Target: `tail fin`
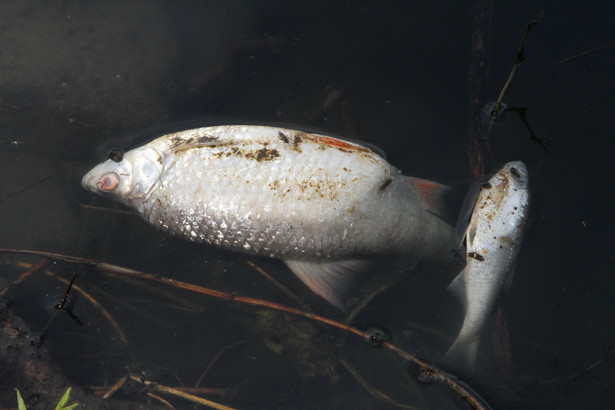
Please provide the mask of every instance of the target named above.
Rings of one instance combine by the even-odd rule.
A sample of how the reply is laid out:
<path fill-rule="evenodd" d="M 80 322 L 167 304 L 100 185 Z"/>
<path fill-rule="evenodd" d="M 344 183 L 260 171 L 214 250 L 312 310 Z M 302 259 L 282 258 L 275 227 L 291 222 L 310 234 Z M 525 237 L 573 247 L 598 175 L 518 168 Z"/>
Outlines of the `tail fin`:
<path fill-rule="evenodd" d="M 452 367 L 462 369 L 472 369 L 476 360 L 480 338 L 480 332 L 477 332 L 475 328 L 476 323 L 468 320 L 468 302 L 466 291 L 466 284 L 465 282 L 467 274 L 464 268 L 451 283 L 447 289 L 458 298 L 463 306 L 466 313 L 463 324 L 457 337 L 447 352 L 444 357 L 444 361 Z"/>
<path fill-rule="evenodd" d="M 445 363 L 454 368 L 468 369 L 468 370 L 473 368 L 477 358 L 480 339 L 477 337 L 470 338 L 464 337 L 460 334 L 456 339 L 447 352 L 444 357 Z"/>

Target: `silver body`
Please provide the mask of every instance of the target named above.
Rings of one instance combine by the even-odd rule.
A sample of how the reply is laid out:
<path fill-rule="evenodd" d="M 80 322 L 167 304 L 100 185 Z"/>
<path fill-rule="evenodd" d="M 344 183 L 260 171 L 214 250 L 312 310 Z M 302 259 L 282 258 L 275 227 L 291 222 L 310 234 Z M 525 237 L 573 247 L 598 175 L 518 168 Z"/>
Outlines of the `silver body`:
<path fill-rule="evenodd" d="M 482 188 L 477 200 L 465 235 L 466 247 L 466 265 L 464 269 L 451 284 L 449 288 L 461 300 L 465 307 L 465 318 L 461 329 L 455 341 L 445 356 L 445 360 L 451 364 L 472 367 L 476 359 L 480 338 L 480 332 L 506 282 L 512 279 L 512 271 L 518 254 L 527 220 L 529 204 L 528 175 L 525 165 L 520 161 L 508 163 L 491 178 Z"/>
<path fill-rule="evenodd" d="M 342 261 L 361 255 L 391 252 L 419 257 L 431 256 L 442 250 L 454 247 L 454 235 L 451 227 L 430 211 L 430 195 L 437 196 L 437 192 L 421 194 L 414 188 L 416 181 L 427 182 L 406 177 L 379 155 L 362 145 L 325 136 L 287 129 L 258 126 L 219 126 L 189 130 L 167 135 L 126 153 L 120 162 L 107 161 L 94 168 L 83 178 L 82 185 L 93 192 L 107 194 L 133 208 L 155 227 L 193 241 L 210 243 L 232 250 L 293 261 L 308 261 L 312 263 Z M 111 190 L 100 181 L 106 174 L 117 178 L 117 185 Z M 436 192 L 442 187 L 433 183 Z"/>

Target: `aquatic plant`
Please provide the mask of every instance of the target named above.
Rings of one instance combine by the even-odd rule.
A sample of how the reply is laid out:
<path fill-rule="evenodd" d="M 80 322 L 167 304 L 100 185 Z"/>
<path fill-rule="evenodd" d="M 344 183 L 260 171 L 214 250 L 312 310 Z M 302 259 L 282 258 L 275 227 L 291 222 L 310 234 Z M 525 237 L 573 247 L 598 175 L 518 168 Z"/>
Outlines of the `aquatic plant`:
<path fill-rule="evenodd" d="M 61 399 L 59 401 L 54 410 L 72 410 L 80 404 L 76 403 L 69 405 L 67 404 L 70 398 L 71 387 L 68 387 Z M 18 410 L 27 410 L 27 407 L 18 389 L 15 388 L 17 396 L 18 406 Z"/>

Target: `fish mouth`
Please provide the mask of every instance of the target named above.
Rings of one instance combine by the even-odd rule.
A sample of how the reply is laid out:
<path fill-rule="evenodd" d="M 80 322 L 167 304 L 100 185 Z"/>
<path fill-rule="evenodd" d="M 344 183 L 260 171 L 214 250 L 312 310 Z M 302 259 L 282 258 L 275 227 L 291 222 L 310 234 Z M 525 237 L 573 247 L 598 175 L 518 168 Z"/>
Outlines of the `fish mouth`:
<path fill-rule="evenodd" d="M 98 171 L 100 166 L 96 166 L 84 175 L 81 181 L 81 186 L 87 190 L 95 193 L 99 193 L 98 184 L 98 180 L 97 176 L 99 173 Z"/>
<path fill-rule="evenodd" d="M 86 189 L 89 190 L 91 190 L 90 179 L 91 181 L 91 172 L 88 172 L 88 173 L 84 175 L 81 181 L 81 186 Z"/>

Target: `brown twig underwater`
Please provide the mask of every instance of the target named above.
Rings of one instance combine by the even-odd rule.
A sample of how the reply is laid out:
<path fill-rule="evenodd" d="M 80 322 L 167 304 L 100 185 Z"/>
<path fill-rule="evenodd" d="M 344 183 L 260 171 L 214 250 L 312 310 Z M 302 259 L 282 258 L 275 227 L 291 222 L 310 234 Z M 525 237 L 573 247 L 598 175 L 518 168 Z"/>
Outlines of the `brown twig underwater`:
<path fill-rule="evenodd" d="M 67 287 L 64 294 L 62 298 L 58 304 L 56 304 L 55 309 L 53 315 L 49 319 L 41 331 L 41 336 L 40 334 L 41 340 L 45 334 L 47 330 L 57 315 L 60 311 L 65 309 L 66 301 L 75 281 L 76 277 L 76 273 L 73 273 L 70 281 L 63 280 Z M 71 313 L 71 318 L 76 319 Z M 77 322 L 81 325 L 81 323 L 77 318 Z M 66 308 L 67 312 L 70 311 Z"/>
<path fill-rule="evenodd" d="M 524 46 L 528 35 L 532 28 L 541 22 L 543 12 L 541 12 L 538 18 L 528 23 L 525 30 L 517 51 L 517 56 L 515 62 L 507 79 L 499 95 L 494 108 L 490 114 L 492 118 L 496 118 L 501 114 L 502 110 L 502 101 L 513 79 L 518 68 L 524 60 Z"/>
<path fill-rule="evenodd" d="M 198 389 L 203 380 L 208 373 L 209 371 L 216 362 L 222 355 L 227 350 L 244 342 L 245 341 L 239 341 L 227 346 L 225 346 L 213 357 L 210 362 L 201 374 L 194 387 L 196 389 Z M 181 389 L 185 391 L 187 390 Z"/>
<path fill-rule="evenodd" d="M 277 288 L 281 291 L 288 296 L 306 311 L 311 311 L 311 308 L 298 297 L 283 285 L 274 278 L 268 274 L 261 268 L 253 262 L 248 260 L 247 263 L 249 265 L 253 268 L 260 274 L 268 280 Z"/>
<path fill-rule="evenodd" d="M 165 277 L 155 276 L 148 273 L 107 263 L 84 258 L 42 251 L 13 249 L 0 249 L 0 253 L 11 254 L 31 255 L 47 258 L 52 261 L 76 264 L 89 267 L 96 271 L 114 273 L 139 278 L 163 284 L 228 301 L 269 308 L 304 317 L 345 331 L 360 337 L 366 341 L 370 341 L 370 334 L 356 328 L 319 315 L 303 311 L 296 308 L 256 298 L 237 295 L 207 288 Z M 382 341 L 379 346 L 398 355 L 405 360 L 419 367 L 431 380 L 440 382 L 444 384 L 456 393 L 470 406 L 474 409 L 490 409 L 481 397 L 457 378 L 442 371 L 386 341 Z"/>
<path fill-rule="evenodd" d="M 151 389 L 155 390 L 159 392 L 173 395 L 195 403 L 201 404 L 218 410 L 234 410 L 234 408 L 217 403 L 191 394 L 185 392 L 181 390 L 154 382 L 149 380 L 145 380 L 135 375 L 129 375 L 131 380 L 138 382 Z"/>
<path fill-rule="evenodd" d="M 101 396 L 105 399 L 111 398 L 110 397 L 116 392 L 125 384 L 128 379 L 128 374 L 126 374 L 121 378 L 106 392 Z"/>
<path fill-rule="evenodd" d="M 73 283 L 70 287 L 75 291 L 84 297 L 106 318 L 117 333 L 120 339 L 124 344 L 128 344 L 128 340 L 118 324 L 108 311 L 92 296 L 87 292 L 77 285 Z M 68 286 L 69 281 L 48 270 L 44 270 L 45 275 L 52 277 Z M 31 264 L 23 262 L 17 262 L 16 265 L 33 271 L 39 265 L 44 266 L 40 262 L 35 267 Z M 60 309 L 56 309 L 56 311 Z"/>
<path fill-rule="evenodd" d="M 149 397 L 154 399 L 158 401 L 167 407 L 171 409 L 175 410 L 175 407 L 169 402 L 163 398 L 149 391 L 145 394 Z"/>
<path fill-rule="evenodd" d="M 400 403 L 391 398 L 382 392 L 378 390 L 369 384 L 361 375 L 358 371 L 345 360 L 341 358 L 340 362 L 362 387 L 370 394 L 377 399 L 387 403 L 396 407 L 408 409 L 415 409 L 415 407 L 407 404 Z"/>
<path fill-rule="evenodd" d="M 25 267 L 26 271 L 24 272 L 16 279 L 9 285 L 8 285 L 0 292 L 0 296 L 5 295 L 8 290 L 9 290 L 11 286 L 14 286 L 20 283 L 34 273 L 35 273 L 44 267 L 49 261 L 45 258 L 40 260 L 37 264 L 23 264 L 20 266 Z"/>
<path fill-rule="evenodd" d="M 32 188 L 33 188 L 47 180 L 47 178 L 43 178 L 17 191 L 0 198 L 0 203 L 1 203 L 22 193 Z"/>
<path fill-rule="evenodd" d="M 489 143 L 489 135 L 494 121 L 498 119 L 504 111 L 508 111 L 502 101 L 512 82 L 518 68 L 524 60 L 524 46 L 528 35 L 532 28 L 542 21 L 543 11 L 538 18 L 527 23 L 523 36 L 518 48 L 515 63 L 490 112 L 484 112 L 487 105 L 488 50 L 491 36 L 491 25 L 492 5 L 490 0 L 474 0 L 473 13 L 472 59 L 469 70 L 471 116 L 469 142 L 469 153 L 471 177 L 475 180 L 485 177 L 486 158 L 489 157 L 494 162 Z M 530 133 L 532 140 L 538 143 L 546 152 L 547 148 L 536 136 L 525 119 L 525 113 L 519 112 L 520 118 Z"/>

